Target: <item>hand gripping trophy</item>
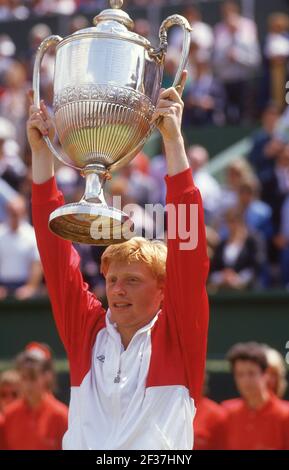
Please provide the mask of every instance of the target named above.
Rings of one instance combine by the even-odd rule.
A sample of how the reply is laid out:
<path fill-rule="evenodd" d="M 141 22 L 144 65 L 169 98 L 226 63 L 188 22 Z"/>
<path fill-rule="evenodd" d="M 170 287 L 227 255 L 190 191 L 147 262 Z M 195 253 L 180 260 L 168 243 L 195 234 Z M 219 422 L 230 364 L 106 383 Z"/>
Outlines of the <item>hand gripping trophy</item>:
<path fill-rule="evenodd" d="M 186 19 L 178 15 L 169 16 L 160 26 L 160 45 L 156 50 L 146 38 L 132 32 L 134 24 L 130 17 L 121 9 L 123 0 L 110 0 L 111 9 L 104 10 L 94 18 L 94 26 L 80 30 L 66 38 L 54 35 L 48 37 L 40 44 L 36 57 L 33 78 L 34 104 L 39 107 L 40 103 L 40 71 L 42 59 L 49 48 L 56 45 L 53 110 L 55 126 L 62 149 L 60 154 L 48 137 L 43 137 L 52 153 L 62 162 L 80 171 L 86 180 L 86 190 L 80 202 L 64 205 L 50 214 L 49 227 L 56 234 L 66 239 L 82 243 L 107 245 L 128 239 L 131 226 L 130 218 L 122 211 L 107 205 L 103 191 L 105 181 L 110 177 L 110 173 L 126 165 L 137 155 L 157 125 L 150 123 L 160 91 L 167 47 L 167 30 L 174 25 L 180 25 L 184 31 L 183 47 L 179 67 L 173 85 L 177 87 L 186 64 L 189 52 L 191 27 Z M 99 232 L 106 236 L 98 237 Z"/>

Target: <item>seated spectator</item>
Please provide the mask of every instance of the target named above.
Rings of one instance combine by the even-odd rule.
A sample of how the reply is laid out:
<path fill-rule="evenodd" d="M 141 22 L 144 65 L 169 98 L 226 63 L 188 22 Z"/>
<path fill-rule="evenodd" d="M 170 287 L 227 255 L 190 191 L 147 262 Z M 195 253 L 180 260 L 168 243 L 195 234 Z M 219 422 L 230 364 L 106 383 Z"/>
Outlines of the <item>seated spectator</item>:
<path fill-rule="evenodd" d="M 19 194 L 5 181 L 0 177 L 0 231 L 1 229 L 1 223 L 6 222 L 8 217 L 7 210 L 9 203 L 14 201 L 17 203 L 19 200 Z"/>
<path fill-rule="evenodd" d="M 242 184 L 246 182 L 255 180 L 255 176 L 250 165 L 248 163 L 244 158 L 240 158 L 233 161 L 226 167 L 225 172 L 225 180 L 224 184 L 222 188 L 221 200 L 219 210 L 221 217 L 229 208 L 238 206 L 239 196 L 239 191 Z"/>
<path fill-rule="evenodd" d="M 127 188 L 127 194 L 132 201 L 137 204 L 143 207 L 147 204 L 154 204 L 157 202 L 156 198 L 157 190 L 157 186 L 155 180 L 150 175 L 146 174 L 138 168 L 138 164 L 136 159 L 133 159 L 130 164 L 123 168 L 121 170 L 120 176 L 124 177 L 128 181 Z"/>
<path fill-rule="evenodd" d="M 0 298 L 4 298 L 8 295 L 13 295 L 19 299 L 26 299 L 35 296 L 40 286 L 42 279 L 42 270 L 33 227 L 26 221 L 26 212 L 25 203 L 23 199 L 19 197 L 8 204 L 8 221 L 0 226 Z"/>
<path fill-rule="evenodd" d="M 217 181 L 207 172 L 205 167 L 209 160 L 209 156 L 207 151 L 204 147 L 198 146 L 192 146 L 187 149 L 188 160 L 192 170 L 194 181 L 202 196 L 204 211 L 205 209 L 205 220 L 208 225 L 219 209 L 221 200 L 221 189 Z"/>
<path fill-rule="evenodd" d="M 20 61 L 14 60 L 7 69 L 4 76 L 4 91 L 0 97 L 0 114 L 4 116 L 12 122 L 16 129 L 16 133 L 15 138 L 20 147 L 20 151 L 23 151 L 26 143 L 25 126 L 25 122 L 27 114 L 27 99 L 28 83 L 26 69 L 24 65 Z"/>
<path fill-rule="evenodd" d="M 244 116 L 249 93 L 248 84 L 255 72 L 260 62 L 260 53 L 258 41 L 256 24 L 250 19 L 241 16 L 239 7 L 237 3 L 232 1 L 225 1 L 222 5 L 222 9 L 223 21 L 215 26 L 214 50 L 214 62 L 216 77 L 224 84 L 226 95 L 226 106 L 225 110 L 226 114 L 227 122 L 234 124 L 239 122 Z"/>
<path fill-rule="evenodd" d="M 196 5 L 191 5 L 186 7 L 182 13 L 183 16 L 186 17 L 192 28 L 191 37 L 191 41 L 198 44 L 201 55 L 205 55 L 209 58 L 212 51 L 214 40 L 212 29 L 209 25 L 202 21 L 202 16 L 200 11 Z M 171 35 L 170 42 L 176 49 L 180 51 L 182 44 L 183 40 L 183 36 L 182 32 L 180 28 L 175 28 Z"/>
<path fill-rule="evenodd" d="M 6 119 L 0 117 L 0 177 L 4 180 L 13 188 L 17 191 L 19 191 L 20 186 L 24 179 L 26 175 L 27 171 L 26 167 L 19 155 L 19 146 L 14 139 L 15 137 L 15 131 L 14 127 L 12 123 Z M 9 127 L 12 129 L 8 132 Z"/>
<path fill-rule="evenodd" d="M 269 204 L 272 210 L 272 215 L 274 234 L 276 235 L 280 232 L 281 216 L 281 212 L 284 201 L 289 194 L 289 143 L 281 151 L 276 158 L 276 161 L 273 173 L 268 173 L 264 179 L 262 185 L 262 200 Z"/>
<path fill-rule="evenodd" d="M 16 361 L 17 369 L 21 377 L 22 398 L 17 400 L 6 408 L 4 415 L 4 448 L 8 450 L 61 450 L 62 446 L 62 439 L 67 427 L 68 410 L 66 406 L 54 398 L 51 394 L 47 392 L 46 359 L 40 358 L 32 357 L 28 350 L 18 356 Z"/>
<path fill-rule="evenodd" d="M 224 117 L 225 97 L 222 84 L 215 78 L 210 63 L 210 58 L 205 55 L 202 56 L 198 48 L 190 62 L 193 64 L 194 70 L 194 78 L 188 85 L 185 90 L 184 97 L 185 106 L 184 121 L 184 125 L 208 125 L 212 124 L 221 125 L 224 123 Z"/>
<path fill-rule="evenodd" d="M 15 400 L 19 398 L 20 394 L 20 378 L 19 374 L 16 370 L 10 369 L 12 370 L 7 370 L 1 373 L 0 378 L 0 417 L 2 413 L 3 414 L 7 406 L 14 402 Z"/>
<path fill-rule="evenodd" d="M 238 343 L 229 352 L 227 357 L 230 363 L 236 386 L 242 398 L 229 401 L 229 405 L 224 404 L 228 415 L 226 422 L 226 438 L 227 442 L 226 447 L 229 450 L 289 450 L 289 411 L 283 404 L 281 400 L 272 394 L 268 388 L 268 379 L 267 374 L 268 364 L 264 348 L 256 343 Z"/>
<path fill-rule="evenodd" d="M 284 99 L 284 91 L 286 83 L 288 79 L 288 67 L 287 67 L 289 55 L 289 16 L 284 13 L 280 13 L 276 12 L 269 15 L 268 22 L 268 32 L 265 39 L 264 52 L 265 83 L 267 84 L 267 100 L 273 100 L 281 110 L 283 109 L 285 104 Z"/>
<path fill-rule="evenodd" d="M 277 106 L 272 103 L 268 105 L 264 111 L 263 110 L 261 121 L 262 125 L 261 129 L 254 133 L 252 137 L 252 148 L 248 156 L 248 160 L 254 169 L 259 180 L 262 182 L 264 177 L 268 172 L 272 173 L 274 169 L 276 155 L 284 145 L 273 137 L 273 133 L 280 114 Z"/>
<path fill-rule="evenodd" d="M 242 183 L 239 189 L 239 206 L 244 218 L 245 223 L 248 229 L 251 231 L 257 232 L 263 236 L 264 240 L 269 241 L 273 235 L 272 214 L 272 210 L 270 206 L 258 198 L 259 194 L 259 187 L 258 182 L 254 180 Z"/>
<path fill-rule="evenodd" d="M 255 234 L 249 232 L 243 220 L 241 212 L 238 209 L 232 208 L 227 211 L 225 219 L 228 229 L 228 237 L 222 240 L 216 248 L 211 264 L 211 273 L 209 279 L 209 284 L 212 289 L 230 289 L 239 290 L 251 287 L 257 284 L 260 270 L 264 262 L 265 257 L 262 240 Z"/>
<path fill-rule="evenodd" d="M 5 90 L 2 88 L 4 83 L 3 79 L 6 71 L 13 61 L 13 57 L 14 57 L 16 51 L 16 47 L 10 36 L 6 34 L 0 34 L 0 94 Z"/>

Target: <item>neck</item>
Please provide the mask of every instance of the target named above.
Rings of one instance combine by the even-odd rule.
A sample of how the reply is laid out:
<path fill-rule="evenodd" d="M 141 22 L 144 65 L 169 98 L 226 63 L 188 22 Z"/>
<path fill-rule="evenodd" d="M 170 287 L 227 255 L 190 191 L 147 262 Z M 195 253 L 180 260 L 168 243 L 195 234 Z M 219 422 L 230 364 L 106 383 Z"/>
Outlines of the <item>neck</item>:
<path fill-rule="evenodd" d="M 126 350 L 135 334 L 142 328 L 149 324 L 158 312 L 159 311 L 158 309 L 154 316 L 149 319 L 146 323 L 135 325 L 131 327 L 121 326 L 117 326 L 117 329 L 119 334 L 121 338 L 122 344 Z"/>
<path fill-rule="evenodd" d="M 246 399 L 246 402 L 249 408 L 256 410 L 257 410 L 263 407 L 264 404 L 269 400 L 270 396 L 270 394 L 268 390 L 264 389 L 265 390 L 261 390 L 255 394 Z"/>
<path fill-rule="evenodd" d="M 130 342 L 135 334 L 138 330 L 140 328 L 136 329 L 126 329 L 118 328 L 118 331 L 121 337 L 122 344 L 125 350 L 126 350 Z"/>

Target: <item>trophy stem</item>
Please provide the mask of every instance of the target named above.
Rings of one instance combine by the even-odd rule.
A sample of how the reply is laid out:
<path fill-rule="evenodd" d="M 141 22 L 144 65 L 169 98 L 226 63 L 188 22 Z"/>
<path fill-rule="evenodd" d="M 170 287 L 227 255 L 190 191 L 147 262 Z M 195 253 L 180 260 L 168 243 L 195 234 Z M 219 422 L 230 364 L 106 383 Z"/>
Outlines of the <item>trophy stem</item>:
<path fill-rule="evenodd" d="M 87 165 L 82 172 L 82 177 L 83 175 L 86 181 L 85 191 L 83 197 L 81 201 L 90 202 L 101 204 L 107 206 L 104 195 L 104 186 L 105 182 L 108 178 L 108 173 L 103 165 L 98 164 L 96 165 Z"/>

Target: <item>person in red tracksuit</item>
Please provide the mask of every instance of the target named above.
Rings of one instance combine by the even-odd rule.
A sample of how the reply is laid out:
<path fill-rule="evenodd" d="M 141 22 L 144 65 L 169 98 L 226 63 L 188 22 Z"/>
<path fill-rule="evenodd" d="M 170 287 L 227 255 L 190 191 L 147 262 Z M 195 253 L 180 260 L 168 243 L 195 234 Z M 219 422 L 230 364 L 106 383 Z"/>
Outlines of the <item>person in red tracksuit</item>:
<path fill-rule="evenodd" d="M 51 212 L 64 203 L 63 197 L 56 185 L 53 168 L 53 157 L 43 141 L 42 135 L 53 137 L 53 126 L 43 101 L 39 109 L 31 104 L 27 130 L 32 156 L 33 189 L 32 194 L 33 220 L 39 249 L 56 324 L 69 358 L 71 381 L 71 394 L 68 430 L 63 439 L 63 449 L 193 449 L 192 423 L 197 403 L 201 394 L 206 354 L 208 322 L 208 302 L 206 288 L 208 264 L 203 208 L 199 190 L 195 187 L 185 151 L 181 130 L 183 103 L 181 98 L 187 75 L 184 71 L 178 91 L 174 88 L 161 91 L 153 119 L 164 118 L 158 125 L 164 142 L 167 163 L 168 245 L 136 237 L 123 243 L 109 246 L 101 257 L 101 269 L 106 281 L 106 290 L 109 308 L 106 313 L 99 301 L 84 282 L 79 268 L 80 258 L 70 242 L 57 237 L 48 230 L 48 219 Z M 181 226 L 185 228 L 185 233 L 179 230 Z"/>
<path fill-rule="evenodd" d="M 226 438 L 225 434 L 226 430 L 226 424 L 227 414 L 225 409 L 221 405 L 206 397 L 202 397 L 198 403 L 196 415 L 194 421 L 194 450 L 225 450 Z"/>
<path fill-rule="evenodd" d="M 21 397 L 14 401 L 5 408 L 4 417 L 4 422 L 0 431 L 0 445 L 6 450 L 60 450 L 62 446 L 62 439 L 64 434 L 67 429 L 68 413 L 67 406 L 62 403 L 54 397 L 51 393 L 47 392 L 47 384 L 46 371 L 50 366 L 47 360 L 32 355 L 30 351 L 25 351 L 17 357 L 16 365 L 21 379 Z"/>
<path fill-rule="evenodd" d="M 284 402 L 271 392 L 268 387 L 268 364 L 264 347 L 257 343 L 251 342 L 249 343 L 239 343 L 232 347 L 228 354 L 228 358 L 230 362 L 236 385 L 241 397 L 225 401 L 223 405 L 227 412 L 226 429 L 226 449 L 233 450 L 289 450 L 289 413 L 288 406 L 284 406 Z"/>

